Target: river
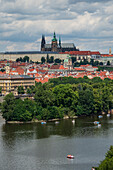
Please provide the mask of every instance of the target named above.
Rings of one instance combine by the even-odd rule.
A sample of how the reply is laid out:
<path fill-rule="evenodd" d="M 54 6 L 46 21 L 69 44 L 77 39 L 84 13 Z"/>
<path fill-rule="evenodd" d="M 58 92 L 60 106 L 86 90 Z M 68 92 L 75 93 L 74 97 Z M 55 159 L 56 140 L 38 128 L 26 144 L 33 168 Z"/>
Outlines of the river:
<path fill-rule="evenodd" d="M 113 115 L 108 118 L 105 114 L 104 117 L 100 119 L 97 117 L 81 117 L 76 119 L 74 124 L 71 119 L 67 120 L 60 120 L 58 125 L 53 122 L 49 122 L 45 125 L 41 125 L 41 123 L 25 124 L 5 124 L 0 116 L 0 170 L 46 170 L 91 170 L 91 166 L 97 166 L 104 158 L 107 151 L 113 143 Z M 101 120 L 101 127 L 96 127 L 93 122 L 96 120 Z M 69 154 L 75 155 L 75 159 L 71 160 L 65 157 Z"/>

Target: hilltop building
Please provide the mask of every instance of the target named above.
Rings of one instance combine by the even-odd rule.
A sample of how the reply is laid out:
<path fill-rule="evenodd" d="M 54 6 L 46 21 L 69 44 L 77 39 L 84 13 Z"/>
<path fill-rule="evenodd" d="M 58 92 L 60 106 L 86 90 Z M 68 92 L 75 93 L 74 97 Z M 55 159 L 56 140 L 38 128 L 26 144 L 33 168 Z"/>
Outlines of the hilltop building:
<path fill-rule="evenodd" d="M 79 51 L 74 44 L 75 43 L 62 43 L 61 40 L 60 36 L 59 38 L 59 43 L 57 40 L 55 32 L 54 33 L 53 38 L 51 42 L 51 44 L 46 44 L 45 36 L 43 35 L 42 34 L 41 47 L 41 51 L 47 51 L 58 52 L 73 51 Z"/>

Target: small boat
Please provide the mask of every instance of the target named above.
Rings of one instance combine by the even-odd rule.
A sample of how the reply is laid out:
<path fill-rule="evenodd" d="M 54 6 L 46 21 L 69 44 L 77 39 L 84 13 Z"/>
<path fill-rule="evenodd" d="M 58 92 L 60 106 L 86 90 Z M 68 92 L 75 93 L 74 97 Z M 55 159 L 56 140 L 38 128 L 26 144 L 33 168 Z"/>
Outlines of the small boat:
<path fill-rule="evenodd" d="M 42 124 L 46 124 L 46 122 L 44 121 L 42 122 L 40 123 Z"/>
<path fill-rule="evenodd" d="M 100 123 L 98 121 L 94 121 L 94 124 L 97 125 Z"/>
<path fill-rule="evenodd" d="M 75 123 L 75 120 L 72 120 L 72 123 Z"/>
<path fill-rule="evenodd" d="M 107 114 L 107 117 L 110 117 L 110 114 Z"/>
<path fill-rule="evenodd" d="M 104 116 L 100 115 L 97 117 L 101 118 Z"/>
<path fill-rule="evenodd" d="M 59 122 L 57 121 L 55 121 L 55 124 L 59 124 Z"/>
<path fill-rule="evenodd" d="M 72 155 L 67 155 L 67 158 L 72 159 L 74 159 L 74 156 Z"/>
<path fill-rule="evenodd" d="M 99 122 L 98 127 L 101 127 L 101 124 Z"/>

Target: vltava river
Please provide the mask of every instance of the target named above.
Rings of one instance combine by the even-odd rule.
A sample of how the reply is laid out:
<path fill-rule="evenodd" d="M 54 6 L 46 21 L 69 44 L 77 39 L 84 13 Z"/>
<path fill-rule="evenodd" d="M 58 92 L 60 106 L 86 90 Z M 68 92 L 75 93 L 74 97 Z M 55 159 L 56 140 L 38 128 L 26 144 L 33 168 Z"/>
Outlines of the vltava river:
<path fill-rule="evenodd" d="M 105 114 L 104 117 L 100 119 L 102 126 L 99 128 L 92 123 L 96 120 L 100 120 L 96 117 L 83 117 L 76 119 L 75 124 L 72 123 L 72 120 L 60 120 L 58 125 L 53 122 L 49 122 L 45 125 L 41 125 L 41 123 L 27 124 L 9 124 L 11 125 L 6 124 L 0 119 L 0 170 L 91 170 L 91 166 L 97 166 L 99 162 L 103 160 L 106 152 L 113 143 L 113 115 L 108 119 Z M 67 154 L 71 154 L 75 156 L 75 160 L 70 160 L 66 158 Z"/>

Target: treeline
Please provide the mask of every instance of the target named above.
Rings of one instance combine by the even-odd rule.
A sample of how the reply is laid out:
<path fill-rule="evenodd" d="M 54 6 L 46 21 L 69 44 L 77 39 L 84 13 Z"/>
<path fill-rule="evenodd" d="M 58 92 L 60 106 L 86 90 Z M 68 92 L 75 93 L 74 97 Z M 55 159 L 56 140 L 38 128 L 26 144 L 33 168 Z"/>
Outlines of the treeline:
<path fill-rule="evenodd" d="M 16 62 L 29 62 L 29 57 L 27 56 L 22 57 L 24 58 L 21 57 L 16 59 Z"/>
<path fill-rule="evenodd" d="M 71 117 L 75 116 L 88 115 L 97 114 L 101 114 L 102 112 L 106 112 L 113 107 L 113 81 L 109 79 L 102 80 L 98 77 L 94 78 L 91 80 L 86 77 L 82 78 L 75 79 L 71 77 L 62 77 L 64 78 L 50 79 L 49 82 L 44 84 L 38 83 L 33 87 L 29 89 L 26 90 L 30 92 L 30 94 L 35 93 L 34 100 L 29 99 L 25 99 L 23 102 L 21 99 L 15 99 L 15 98 L 12 93 L 6 96 L 5 95 L 4 101 L 2 105 L 2 109 L 3 117 L 8 121 L 16 120 L 21 121 L 28 121 L 34 119 L 42 120 L 41 119 L 47 120 L 55 118 L 62 118 L 65 116 Z"/>
<path fill-rule="evenodd" d="M 106 154 L 105 159 L 100 163 L 99 167 L 95 167 L 95 170 L 113 170 L 113 146 L 111 146 L 109 150 Z"/>
<path fill-rule="evenodd" d="M 93 66 L 102 66 L 103 64 L 103 62 L 96 61 L 93 59 L 92 58 L 89 62 L 87 59 L 84 59 L 79 62 L 77 62 L 75 57 L 71 57 L 72 59 L 72 63 L 74 63 L 74 67 L 79 67 L 80 65 L 84 65 L 89 64 Z M 110 63 L 109 61 L 108 64 Z"/>
<path fill-rule="evenodd" d="M 46 57 L 41 56 L 43 57 L 41 57 L 41 61 L 42 65 L 44 63 L 56 63 L 57 64 L 62 62 L 63 61 L 59 58 L 54 59 L 54 56 L 49 57 L 49 55 L 48 53 Z"/>

